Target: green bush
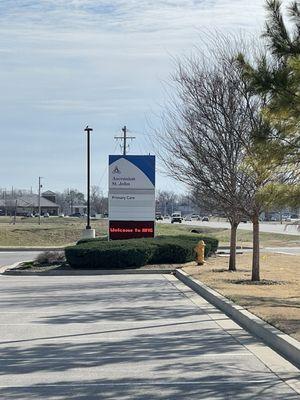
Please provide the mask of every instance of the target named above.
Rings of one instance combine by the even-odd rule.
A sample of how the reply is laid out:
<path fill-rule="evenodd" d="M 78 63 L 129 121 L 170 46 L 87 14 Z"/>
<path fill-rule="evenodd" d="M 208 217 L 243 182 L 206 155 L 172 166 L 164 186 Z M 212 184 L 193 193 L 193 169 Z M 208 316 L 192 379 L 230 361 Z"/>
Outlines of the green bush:
<path fill-rule="evenodd" d="M 200 240 L 204 240 L 206 244 L 205 253 L 206 257 L 217 250 L 218 244 L 218 240 L 213 238 L 196 235 L 161 236 L 151 239 L 136 239 L 109 241 L 98 238 L 81 241 L 75 246 L 70 246 L 65 249 L 66 258 L 69 264 L 74 268 L 97 268 L 101 269 L 139 267 L 148 264 L 183 263 L 194 260 L 196 256 L 195 252 L 195 248 Z"/>
<path fill-rule="evenodd" d="M 194 236 L 189 236 L 197 239 L 197 241 L 203 240 L 205 242 L 206 246 L 209 244 L 211 248 L 211 252 L 214 253 L 217 251 L 219 242 L 218 239 L 208 236 L 204 236 L 200 234 L 199 233 L 198 235 L 196 230 L 191 231 L 196 234 L 192 235 Z"/>

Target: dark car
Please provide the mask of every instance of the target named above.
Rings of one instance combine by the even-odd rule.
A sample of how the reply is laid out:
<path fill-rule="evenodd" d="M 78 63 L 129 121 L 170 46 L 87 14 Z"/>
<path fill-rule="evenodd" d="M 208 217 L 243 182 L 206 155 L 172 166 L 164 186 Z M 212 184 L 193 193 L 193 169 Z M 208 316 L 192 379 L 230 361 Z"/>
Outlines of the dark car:
<path fill-rule="evenodd" d="M 72 214 L 71 213 L 70 217 L 74 217 L 81 218 L 82 217 L 81 213 L 77 212 Z"/>
<path fill-rule="evenodd" d="M 163 218 L 161 214 L 162 213 L 156 213 L 155 218 L 157 220 L 163 220 Z"/>

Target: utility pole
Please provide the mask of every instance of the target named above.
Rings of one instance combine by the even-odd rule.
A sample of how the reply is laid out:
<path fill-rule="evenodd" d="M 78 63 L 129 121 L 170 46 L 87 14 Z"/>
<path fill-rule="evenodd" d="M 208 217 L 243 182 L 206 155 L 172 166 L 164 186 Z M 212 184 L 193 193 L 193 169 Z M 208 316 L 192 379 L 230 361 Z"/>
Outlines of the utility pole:
<path fill-rule="evenodd" d="M 122 128 L 123 136 L 115 136 L 116 141 L 117 140 L 119 139 L 123 141 L 123 144 L 121 145 L 123 150 L 123 155 L 126 155 L 127 151 L 127 140 L 132 140 L 136 138 L 132 136 L 127 136 L 127 127 L 125 126 Z"/>
<path fill-rule="evenodd" d="M 15 201 L 15 207 L 14 214 L 13 225 L 17 224 L 16 223 L 17 209 L 17 198 Z"/>
<path fill-rule="evenodd" d="M 41 222 L 41 186 L 42 188 L 41 181 L 42 177 L 39 176 L 38 193 L 38 223 L 40 226 Z"/>
<path fill-rule="evenodd" d="M 5 216 L 7 216 L 7 206 L 6 191 L 6 187 L 4 190 L 4 202 L 5 212 Z"/>

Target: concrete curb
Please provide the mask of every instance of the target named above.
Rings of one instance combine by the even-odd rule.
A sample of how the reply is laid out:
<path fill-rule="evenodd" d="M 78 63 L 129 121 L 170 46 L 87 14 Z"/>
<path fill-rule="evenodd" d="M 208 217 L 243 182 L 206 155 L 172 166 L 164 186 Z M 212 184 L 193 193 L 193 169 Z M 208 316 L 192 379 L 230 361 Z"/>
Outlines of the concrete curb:
<path fill-rule="evenodd" d="M 28 260 L 24 261 L 20 261 L 10 265 L 0 267 L 0 275 L 23 276 L 69 276 L 92 275 L 116 275 L 139 274 L 174 274 L 176 270 L 177 266 L 171 268 L 149 269 L 107 269 L 103 270 L 91 269 L 70 269 L 62 270 L 36 271 L 30 271 L 26 269 L 18 269 L 18 266 L 25 262 L 28 262 Z"/>
<path fill-rule="evenodd" d="M 13 266 L 12 268 L 6 269 L 1 275 L 20 276 L 69 276 L 92 275 L 121 275 L 136 274 L 140 275 L 153 274 L 173 274 L 175 271 L 175 269 L 165 270 L 167 269 L 153 270 L 141 270 L 135 269 L 113 270 L 65 270 L 57 271 L 53 270 L 42 272 L 38 272 L 23 270 L 12 270 Z"/>
<path fill-rule="evenodd" d="M 236 250 L 244 250 L 244 249 L 248 250 L 252 250 L 254 248 L 250 246 L 236 246 Z M 230 250 L 230 246 L 218 246 L 218 250 Z"/>
<path fill-rule="evenodd" d="M 1 275 L 6 273 L 7 272 L 8 272 L 13 269 L 18 267 L 21 264 L 25 262 L 28 262 L 26 261 L 19 261 L 15 263 L 10 265 L 2 266 L 0 268 L 0 273 Z"/>
<path fill-rule="evenodd" d="M 206 300 L 218 308 L 241 326 L 252 334 L 263 340 L 267 345 L 280 354 L 297 367 L 300 368 L 300 343 L 286 334 L 251 313 L 242 307 L 234 303 L 201 282 L 196 280 L 183 271 L 178 269 L 175 273 L 175 276 L 181 281 L 200 295 Z"/>

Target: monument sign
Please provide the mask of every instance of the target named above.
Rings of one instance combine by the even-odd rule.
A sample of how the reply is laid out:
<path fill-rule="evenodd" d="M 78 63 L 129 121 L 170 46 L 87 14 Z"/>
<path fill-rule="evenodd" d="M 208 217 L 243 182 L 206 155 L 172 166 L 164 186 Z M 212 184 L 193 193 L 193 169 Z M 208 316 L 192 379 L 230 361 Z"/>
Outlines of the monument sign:
<path fill-rule="evenodd" d="M 109 238 L 113 240 L 118 239 L 123 239 L 149 237 L 154 237 L 155 213 L 155 156 L 133 155 L 109 155 Z"/>

